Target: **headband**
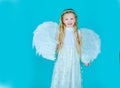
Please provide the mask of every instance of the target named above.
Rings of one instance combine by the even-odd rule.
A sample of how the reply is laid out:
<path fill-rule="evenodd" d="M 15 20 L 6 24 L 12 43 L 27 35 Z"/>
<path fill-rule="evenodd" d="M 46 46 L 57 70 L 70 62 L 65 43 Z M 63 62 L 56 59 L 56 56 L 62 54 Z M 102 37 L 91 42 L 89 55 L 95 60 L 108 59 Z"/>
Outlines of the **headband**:
<path fill-rule="evenodd" d="M 63 11 L 63 14 L 67 12 L 71 12 L 75 13 L 76 12 L 72 9 L 67 9 Z"/>

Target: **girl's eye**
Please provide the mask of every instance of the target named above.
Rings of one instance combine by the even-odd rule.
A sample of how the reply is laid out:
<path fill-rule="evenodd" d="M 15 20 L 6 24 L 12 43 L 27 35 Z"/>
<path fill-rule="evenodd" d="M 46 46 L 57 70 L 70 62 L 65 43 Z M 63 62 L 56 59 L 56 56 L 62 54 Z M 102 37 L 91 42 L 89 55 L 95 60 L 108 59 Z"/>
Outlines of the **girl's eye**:
<path fill-rule="evenodd" d="M 67 20 L 69 19 L 64 19 Z"/>
<path fill-rule="evenodd" d="M 70 19 L 73 20 L 73 18 Z"/>

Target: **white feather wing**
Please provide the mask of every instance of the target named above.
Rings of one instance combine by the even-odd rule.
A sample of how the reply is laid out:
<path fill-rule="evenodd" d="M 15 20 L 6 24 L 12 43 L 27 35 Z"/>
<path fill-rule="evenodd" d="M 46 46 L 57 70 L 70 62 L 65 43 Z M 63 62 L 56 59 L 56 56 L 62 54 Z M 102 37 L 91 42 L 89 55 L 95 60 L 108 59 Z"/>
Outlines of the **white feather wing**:
<path fill-rule="evenodd" d="M 36 49 L 36 53 L 43 56 L 45 58 L 51 60 L 55 60 L 56 58 L 55 59 L 56 44 L 57 43 L 56 38 L 56 34 L 58 30 L 58 26 L 59 27 L 57 23 L 55 22 L 50 22 L 52 21 L 48 22 L 45 22 L 41 24 L 35 29 L 33 39 L 33 47 L 37 48 Z"/>
<path fill-rule="evenodd" d="M 84 63 L 88 63 L 92 61 L 97 58 L 97 57 L 100 52 L 100 48 L 101 42 L 98 34 L 93 31 L 90 29 L 85 28 L 81 28 L 79 31 L 80 35 L 81 33 L 82 39 L 81 37 L 82 41 L 82 48 L 81 61 Z"/>

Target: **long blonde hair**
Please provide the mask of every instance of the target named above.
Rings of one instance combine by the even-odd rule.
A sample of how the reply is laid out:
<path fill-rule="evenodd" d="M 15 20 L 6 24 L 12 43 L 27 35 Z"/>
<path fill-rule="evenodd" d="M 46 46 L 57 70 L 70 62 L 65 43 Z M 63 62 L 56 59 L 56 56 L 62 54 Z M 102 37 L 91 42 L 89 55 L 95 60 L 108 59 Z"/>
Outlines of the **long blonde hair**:
<path fill-rule="evenodd" d="M 73 9 L 67 9 L 65 10 L 64 10 L 60 18 L 60 20 L 59 31 L 57 35 L 57 39 L 58 43 L 57 50 L 58 51 L 61 49 L 63 44 L 63 40 L 65 36 L 65 24 L 63 22 L 63 16 L 68 13 L 73 13 L 75 17 L 76 20 L 74 26 L 73 25 L 74 29 L 74 33 L 76 42 L 76 45 L 78 53 L 81 53 L 81 39 L 78 33 L 78 29 L 77 20 L 77 16 Z"/>

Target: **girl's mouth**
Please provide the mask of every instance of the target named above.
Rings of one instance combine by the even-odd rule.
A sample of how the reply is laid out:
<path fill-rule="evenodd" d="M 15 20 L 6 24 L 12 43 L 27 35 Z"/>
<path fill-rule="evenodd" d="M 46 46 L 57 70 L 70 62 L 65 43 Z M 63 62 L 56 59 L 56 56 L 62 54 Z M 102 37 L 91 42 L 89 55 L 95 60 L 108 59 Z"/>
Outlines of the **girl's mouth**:
<path fill-rule="evenodd" d="M 72 23 L 68 23 L 67 25 L 72 25 Z"/>

